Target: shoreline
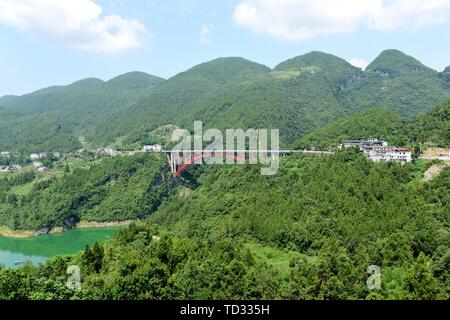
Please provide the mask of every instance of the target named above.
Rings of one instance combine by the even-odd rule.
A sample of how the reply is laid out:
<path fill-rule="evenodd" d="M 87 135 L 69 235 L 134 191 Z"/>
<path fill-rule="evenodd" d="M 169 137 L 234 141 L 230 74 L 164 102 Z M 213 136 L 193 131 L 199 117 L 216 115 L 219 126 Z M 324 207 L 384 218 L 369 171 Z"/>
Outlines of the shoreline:
<path fill-rule="evenodd" d="M 7 238 L 18 239 L 24 239 L 38 237 L 43 235 L 47 235 L 61 233 L 68 231 L 61 227 L 57 227 L 51 230 L 46 234 L 36 234 L 36 231 L 28 230 L 13 230 L 5 226 L 0 226 L 0 235 Z M 105 222 L 85 221 L 81 221 L 73 228 L 75 229 L 98 228 L 124 227 L 138 221 L 139 220 L 128 220 L 127 221 Z"/>

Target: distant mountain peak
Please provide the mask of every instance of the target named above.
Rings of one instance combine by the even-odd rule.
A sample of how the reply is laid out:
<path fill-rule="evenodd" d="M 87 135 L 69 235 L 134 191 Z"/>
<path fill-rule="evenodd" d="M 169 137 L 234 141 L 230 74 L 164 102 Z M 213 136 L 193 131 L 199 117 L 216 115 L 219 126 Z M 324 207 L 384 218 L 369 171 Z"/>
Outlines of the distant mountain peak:
<path fill-rule="evenodd" d="M 424 65 L 419 61 L 413 57 L 406 54 L 398 50 L 394 49 L 384 50 L 367 68 L 366 71 L 379 73 L 380 75 L 385 76 L 395 75 L 405 73 L 418 73 L 422 74 L 427 73 L 437 73 L 434 70 Z"/>
<path fill-rule="evenodd" d="M 126 89 L 141 89 L 153 86 L 165 81 L 165 79 L 142 72 L 134 71 L 133 72 L 129 72 L 118 76 L 106 82 L 109 87 L 119 88 Z"/>
<path fill-rule="evenodd" d="M 268 67 L 246 59 L 238 57 L 221 57 L 198 65 L 174 77 L 173 79 L 194 78 L 201 78 L 220 83 L 226 82 L 239 77 L 251 76 L 258 74 L 268 73 L 271 71 Z"/>
<path fill-rule="evenodd" d="M 101 86 L 105 83 L 103 80 L 96 78 L 87 78 L 80 80 L 73 83 L 68 86 L 69 87 L 94 87 Z"/>
<path fill-rule="evenodd" d="M 348 86 L 352 83 L 358 80 L 362 71 L 345 60 L 334 55 L 318 51 L 313 51 L 306 54 L 299 56 L 293 58 L 281 63 L 273 69 L 275 73 L 298 73 L 297 77 L 319 77 L 327 83 L 334 83 L 336 91 Z"/>
<path fill-rule="evenodd" d="M 350 69 L 358 69 L 345 60 L 334 55 L 326 53 L 319 51 L 313 51 L 306 54 L 298 56 L 281 63 L 275 67 L 274 71 L 279 71 L 291 69 L 295 69 L 314 66 L 319 68 L 324 69 L 330 68 L 337 65 L 344 66 Z"/>
<path fill-rule="evenodd" d="M 256 67 L 254 66 L 265 68 L 263 69 L 267 69 L 269 68 L 263 65 L 249 60 L 241 57 L 229 56 L 231 57 L 220 57 L 201 64 L 197 66 L 197 67 L 209 65 L 220 65 L 224 66 L 229 65 L 244 65 L 251 66 Z"/>

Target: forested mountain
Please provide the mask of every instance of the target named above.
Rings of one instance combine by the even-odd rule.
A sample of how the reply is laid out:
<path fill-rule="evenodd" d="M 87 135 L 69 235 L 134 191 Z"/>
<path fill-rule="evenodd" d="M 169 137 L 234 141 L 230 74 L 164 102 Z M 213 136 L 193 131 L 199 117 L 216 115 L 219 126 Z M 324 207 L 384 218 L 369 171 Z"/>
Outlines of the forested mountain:
<path fill-rule="evenodd" d="M 44 227 L 52 228 L 59 227 L 70 229 L 81 220 L 103 222 L 142 219 L 155 210 L 170 191 L 172 182 L 170 172 L 166 167 L 166 161 L 159 155 L 153 155 L 145 154 L 133 157 L 122 157 L 107 159 L 94 164 L 88 168 L 54 168 L 56 174 L 45 177 L 39 176 L 33 171 L 26 171 L 14 176 L 0 178 L 0 225 L 6 226 L 12 229 L 28 229 L 34 230 Z"/>
<path fill-rule="evenodd" d="M 247 82 L 252 83 L 251 79 L 258 78 L 270 71 L 267 67 L 239 58 L 221 58 L 195 67 L 172 78 L 158 86 L 140 99 L 138 103 L 109 119 L 105 119 L 90 138 L 97 143 L 104 143 L 111 140 L 111 137 L 120 137 L 125 136 L 127 142 L 133 142 L 139 139 L 147 132 L 167 124 L 174 124 L 188 128 L 192 127 L 194 119 L 199 120 L 215 117 L 220 118 L 216 109 L 227 108 L 228 104 L 222 102 L 217 92 L 223 91 L 227 94 L 231 86 L 239 87 Z M 246 97 L 241 95 L 242 100 Z"/>
<path fill-rule="evenodd" d="M 66 128 L 61 124 L 63 121 L 56 113 L 47 113 L 35 115 L 24 116 L 8 109 L 4 112 L 0 111 L 0 150 L 7 150 L 37 152 L 44 151 L 67 151 L 76 149 L 81 147 L 78 137 L 70 130 Z"/>
<path fill-rule="evenodd" d="M 313 52 L 300 56 L 294 58 L 281 63 L 273 69 L 276 72 L 292 72 L 293 74 L 301 72 L 309 72 L 313 74 L 320 73 L 327 79 L 329 83 L 334 85 L 337 88 L 341 88 L 347 86 L 351 83 L 359 78 L 361 74 L 361 70 L 351 65 L 346 61 L 335 56 L 321 52 L 313 51 Z"/>
<path fill-rule="evenodd" d="M 409 121 L 405 120 L 399 115 L 386 109 L 371 109 L 358 112 L 345 117 L 340 118 L 322 128 L 316 130 L 299 140 L 295 145 L 299 148 L 309 148 L 326 149 L 335 148 L 341 144 L 343 140 L 354 139 L 366 139 L 372 137 L 387 140 L 391 145 L 412 147 L 416 145 L 432 144 L 436 146 L 445 147 L 450 147 L 450 100 L 441 103 L 426 113 L 415 117 Z"/>
<path fill-rule="evenodd" d="M 342 94 L 342 103 L 354 110 L 359 110 L 370 107 L 385 107 L 405 117 L 410 118 L 428 110 L 439 102 L 449 97 L 449 93 L 448 88 L 442 80 L 438 72 L 427 67 L 415 59 L 396 50 L 386 50 L 377 57 L 367 68 L 358 81 L 354 83 L 346 90 Z"/>
<path fill-rule="evenodd" d="M 334 149 L 341 145 L 343 140 L 356 139 L 378 138 L 387 140 L 393 145 L 401 146 L 405 142 L 405 129 L 406 121 L 399 115 L 386 109 L 370 109 L 358 112 L 345 117 L 339 118 L 329 124 L 306 135 L 296 143 L 296 148 L 313 148 L 326 150 L 327 149 Z"/>
<path fill-rule="evenodd" d="M 450 147 L 450 99 L 440 104 L 427 113 L 416 117 L 408 126 L 408 135 L 414 140 L 423 143 L 429 142 L 443 147 Z"/>
<path fill-rule="evenodd" d="M 439 102 L 450 96 L 449 70 L 439 73 L 423 65 L 415 59 L 395 50 L 386 50 L 364 72 L 339 58 L 322 52 L 312 52 L 289 60 L 280 64 L 272 70 L 262 65 L 240 58 L 221 58 L 200 65 L 167 80 L 136 72 L 120 76 L 107 82 L 96 79 L 85 79 L 68 86 L 47 88 L 21 97 L 6 96 L 0 99 L 0 103 L 14 114 L 0 118 L 0 149 L 21 149 L 39 151 L 38 149 L 66 150 L 80 147 L 80 141 L 92 147 L 119 143 L 128 144 L 145 139 L 151 131 L 163 125 L 172 124 L 191 129 L 194 120 L 204 120 L 206 127 L 231 128 L 266 127 L 280 129 L 284 145 L 290 145 L 306 134 L 329 123 L 338 117 L 373 107 L 385 108 L 409 119 L 430 109 Z M 41 123 L 50 123 L 49 131 L 41 130 Z"/>
<path fill-rule="evenodd" d="M 40 90 L 30 94 L 19 97 L 8 96 L 1 99 L 5 104 L 5 108 L 14 116 L 14 119 L 0 117 L 0 149 L 4 150 L 53 151 L 59 151 L 72 150 L 80 147 L 79 138 L 94 129 L 99 121 L 130 106 L 143 94 L 164 80 L 150 75 L 134 72 L 117 77 L 107 82 L 96 79 L 87 79 L 76 82 L 68 86 L 53 87 Z"/>
<path fill-rule="evenodd" d="M 346 72 L 339 73 L 342 78 L 352 78 L 359 71 L 347 63 L 335 57 L 318 53 L 312 53 L 297 59 L 299 62 L 297 68 L 287 70 L 280 66 L 272 72 L 267 68 L 239 58 L 224 58 L 200 65 L 167 81 L 153 91 L 134 107 L 124 111 L 122 116 L 112 119 L 114 126 L 109 120 L 99 131 L 104 135 L 115 136 L 126 135 L 128 142 L 134 142 L 144 132 L 148 132 L 164 124 L 173 123 L 182 127 L 191 128 L 194 120 L 202 120 L 207 127 L 230 128 L 266 127 L 271 128 L 281 128 L 283 141 L 290 143 L 295 138 L 329 121 L 345 111 L 340 105 L 336 95 L 342 81 L 329 82 L 337 77 L 333 69 L 327 69 L 327 65 L 346 65 Z M 315 61 L 318 66 L 308 64 Z"/>

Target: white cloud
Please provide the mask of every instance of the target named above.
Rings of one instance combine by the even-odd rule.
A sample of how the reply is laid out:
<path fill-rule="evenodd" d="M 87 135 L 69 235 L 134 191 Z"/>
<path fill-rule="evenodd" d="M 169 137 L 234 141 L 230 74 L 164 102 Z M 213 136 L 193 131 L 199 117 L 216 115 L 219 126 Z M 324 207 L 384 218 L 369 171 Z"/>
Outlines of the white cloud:
<path fill-rule="evenodd" d="M 369 64 L 368 62 L 362 59 L 354 58 L 351 59 L 347 61 L 354 66 L 363 69 L 361 70 L 365 70 Z"/>
<path fill-rule="evenodd" d="M 141 47 L 149 33 L 144 24 L 136 20 L 129 20 L 117 15 L 102 16 L 102 7 L 90 0 L 0 0 L 0 25 L 4 25 L 17 28 L 24 31 L 36 33 L 42 37 L 61 43 L 70 48 L 90 52 L 115 53 Z"/>
<path fill-rule="evenodd" d="M 200 42 L 204 44 L 208 44 L 210 42 L 210 38 L 209 38 L 211 33 L 214 29 L 214 26 L 210 24 L 204 24 L 201 29 L 200 36 Z"/>
<path fill-rule="evenodd" d="M 400 28 L 405 29 L 414 29 L 429 25 L 444 23 L 448 21 L 450 14 L 450 0 L 444 0 L 313 0 L 247 0 L 239 3 L 234 11 L 233 18 L 236 24 L 250 29 L 260 34 L 267 34 L 275 38 L 290 41 L 302 41 L 320 35 L 346 33 L 355 31 L 361 27 L 378 30 L 388 30 Z"/>

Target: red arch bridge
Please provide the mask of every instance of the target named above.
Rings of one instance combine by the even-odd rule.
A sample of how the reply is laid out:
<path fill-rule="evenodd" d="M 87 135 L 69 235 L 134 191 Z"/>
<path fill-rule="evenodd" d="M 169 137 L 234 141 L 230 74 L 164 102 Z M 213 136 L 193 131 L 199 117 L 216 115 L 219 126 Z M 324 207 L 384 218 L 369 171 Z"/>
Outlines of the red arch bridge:
<path fill-rule="evenodd" d="M 236 153 L 232 152 L 200 152 L 192 153 L 192 155 L 186 157 L 182 153 L 178 152 L 172 152 L 167 154 L 168 159 L 169 163 L 172 173 L 175 177 L 180 177 L 183 172 L 187 170 L 190 166 L 195 164 L 204 159 L 209 158 L 226 158 L 231 159 L 235 161 L 245 161 L 245 158 L 240 157 Z"/>
<path fill-rule="evenodd" d="M 246 158 L 241 156 L 242 154 L 237 151 L 225 151 L 221 152 L 215 151 L 208 151 L 188 152 L 188 156 L 184 156 L 182 151 L 171 151 L 166 153 L 171 170 L 172 174 L 176 177 L 180 177 L 182 173 L 188 169 L 192 165 L 197 163 L 201 160 L 208 158 L 226 158 L 231 159 L 237 161 L 246 161 Z M 322 156 L 331 155 L 335 152 L 324 151 L 306 150 L 277 150 L 276 153 L 280 156 L 285 156 L 292 153 L 298 153 L 309 154 L 317 156 Z M 242 152 L 246 154 L 252 153 L 248 151 Z M 269 154 L 275 152 L 269 150 Z M 263 152 L 261 151 L 253 151 L 256 152 Z"/>

